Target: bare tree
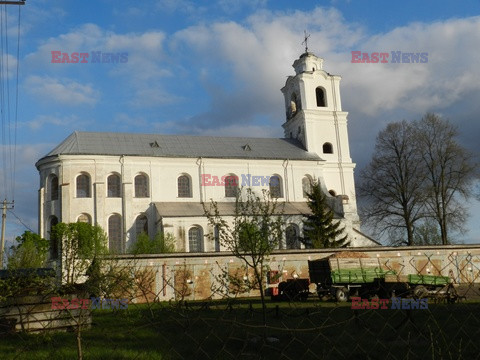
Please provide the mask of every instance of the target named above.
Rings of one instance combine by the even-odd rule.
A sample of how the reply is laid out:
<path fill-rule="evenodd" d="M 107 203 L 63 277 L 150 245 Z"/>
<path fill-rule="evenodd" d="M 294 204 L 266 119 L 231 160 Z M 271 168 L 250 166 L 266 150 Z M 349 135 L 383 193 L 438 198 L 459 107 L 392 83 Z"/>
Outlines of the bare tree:
<path fill-rule="evenodd" d="M 272 251 L 277 248 L 279 243 L 283 237 L 284 222 L 282 218 L 282 212 L 275 198 L 271 198 L 269 192 L 265 190 L 262 191 L 263 197 L 261 198 L 254 193 L 252 189 L 248 188 L 244 191 L 240 191 L 236 197 L 235 210 L 232 220 L 228 220 L 220 214 L 217 203 L 212 200 L 210 208 L 205 207 L 205 213 L 211 226 L 218 229 L 218 235 L 222 244 L 246 265 L 248 269 L 252 270 L 254 279 L 246 283 L 251 285 L 251 289 L 259 289 L 262 303 L 264 325 L 266 325 L 266 310 L 264 288 L 264 283 L 266 279 L 267 265 L 266 260 Z M 208 237 L 214 237 L 214 234 L 209 234 Z"/>
<path fill-rule="evenodd" d="M 462 231 L 467 215 L 467 210 L 462 200 L 471 196 L 476 165 L 473 161 L 473 155 L 460 145 L 457 141 L 458 131 L 449 121 L 431 113 L 427 113 L 420 121 L 415 123 L 419 145 L 421 149 L 422 160 L 427 172 L 427 193 L 426 204 L 431 215 L 438 223 L 440 230 L 442 244 L 449 244 L 448 232 L 450 228 Z"/>
<path fill-rule="evenodd" d="M 407 237 L 406 244 L 414 245 L 414 223 L 424 216 L 424 207 L 425 193 L 423 186 L 426 176 L 425 169 L 421 161 L 421 154 L 419 150 L 414 127 L 405 121 L 388 124 L 386 128 L 378 134 L 372 159 L 368 166 L 361 173 L 361 182 L 359 188 L 359 195 L 365 199 L 365 204 L 361 210 L 362 218 L 380 235 L 386 232 L 402 230 L 406 231 Z"/>

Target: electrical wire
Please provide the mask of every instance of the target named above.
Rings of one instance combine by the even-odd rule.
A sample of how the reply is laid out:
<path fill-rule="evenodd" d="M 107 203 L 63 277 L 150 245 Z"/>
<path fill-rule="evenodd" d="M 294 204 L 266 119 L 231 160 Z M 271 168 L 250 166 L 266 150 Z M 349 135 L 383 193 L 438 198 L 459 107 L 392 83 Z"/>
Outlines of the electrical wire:
<path fill-rule="evenodd" d="M 9 65 L 8 19 L 7 6 L 3 5 L 0 9 L 0 98 L 1 136 L 1 141 L 2 163 L 1 170 L 3 177 L 2 191 L 5 199 L 10 198 L 14 202 L 15 195 L 17 148 L 17 126 L 18 122 L 19 80 L 20 44 L 21 10 L 19 5 L 18 12 L 17 37 L 15 80 L 15 88 L 14 110 L 11 109 L 12 101 L 10 94 L 10 82 L 9 77 L 10 63 Z M 12 123 L 12 111 L 14 115 L 13 125 Z"/>
<path fill-rule="evenodd" d="M 33 230 L 27 225 L 12 211 L 14 210 L 8 209 L 8 212 L 12 214 L 26 229 L 33 233 L 37 233 L 37 232 Z"/>

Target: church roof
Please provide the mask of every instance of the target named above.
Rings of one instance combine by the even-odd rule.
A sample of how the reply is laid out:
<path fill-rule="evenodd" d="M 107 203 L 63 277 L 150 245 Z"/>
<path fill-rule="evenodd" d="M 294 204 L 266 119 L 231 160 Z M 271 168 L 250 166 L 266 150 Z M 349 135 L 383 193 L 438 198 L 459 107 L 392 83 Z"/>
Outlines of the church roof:
<path fill-rule="evenodd" d="M 43 158 L 61 155 L 107 155 L 118 156 L 123 155 L 140 156 L 194 158 L 198 157 L 211 158 L 265 159 L 281 159 L 318 161 L 322 159 L 315 153 L 307 152 L 299 141 L 294 139 L 274 138 L 219 137 L 211 136 L 169 135 L 125 133 L 90 132 L 81 132 L 75 131 Z"/>

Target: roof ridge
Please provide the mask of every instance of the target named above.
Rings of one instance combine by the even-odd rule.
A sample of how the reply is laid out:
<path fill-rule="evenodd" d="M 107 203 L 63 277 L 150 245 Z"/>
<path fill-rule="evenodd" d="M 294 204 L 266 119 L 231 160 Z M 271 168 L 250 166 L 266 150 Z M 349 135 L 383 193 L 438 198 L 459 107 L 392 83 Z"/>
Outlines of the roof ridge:
<path fill-rule="evenodd" d="M 217 136 L 177 135 L 110 132 L 84 132 L 76 130 L 44 157 L 63 155 L 98 155 L 115 156 L 119 155 L 136 156 L 172 157 L 189 158 L 204 157 L 204 158 L 276 160 L 281 159 L 319 161 L 323 160 L 315 153 L 307 151 L 297 139 L 279 138 L 225 137 Z"/>

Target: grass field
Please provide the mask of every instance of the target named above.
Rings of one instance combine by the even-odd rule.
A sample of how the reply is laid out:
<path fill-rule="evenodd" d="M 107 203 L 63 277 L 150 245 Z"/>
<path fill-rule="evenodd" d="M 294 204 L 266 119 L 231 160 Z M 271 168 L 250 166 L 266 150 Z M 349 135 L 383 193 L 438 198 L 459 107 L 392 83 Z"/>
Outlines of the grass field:
<path fill-rule="evenodd" d="M 261 307 L 258 301 L 247 300 L 230 306 L 223 302 L 199 303 L 189 303 L 185 306 L 172 306 L 168 304 L 132 305 L 127 310 L 93 310 L 93 327 L 82 332 L 84 359 L 260 359 L 425 359 L 476 359 L 480 353 L 480 303 L 470 303 L 429 305 L 428 310 L 352 310 L 349 304 L 310 301 L 303 303 L 268 303 L 267 328 L 262 325 Z M 0 338 L 0 359 L 77 359 L 77 346 L 75 332 L 36 335 L 12 334 Z"/>

